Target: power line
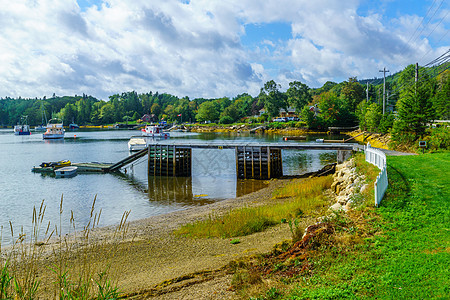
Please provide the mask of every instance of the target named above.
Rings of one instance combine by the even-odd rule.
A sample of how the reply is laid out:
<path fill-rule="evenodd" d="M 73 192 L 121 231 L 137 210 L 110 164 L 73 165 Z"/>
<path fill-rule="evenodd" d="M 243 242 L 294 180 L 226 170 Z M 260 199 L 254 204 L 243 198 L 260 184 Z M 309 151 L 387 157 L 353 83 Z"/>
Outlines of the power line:
<path fill-rule="evenodd" d="M 427 17 L 434 5 L 436 1 L 437 0 L 434 0 L 432 4 L 428 10 L 425 16 L 426 17 L 423 17 L 421 22 L 417 27 L 414 32 L 408 40 L 403 48 L 401 52 L 403 52 L 408 44 L 409 44 L 415 35 L 418 31 L 421 26 L 422 26 L 424 21 Z M 441 5 L 443 1 L 444 0 L 442 0 Z"/>
<path fill-rule="evenodd" d="M 444 35 L 438 40 L 436 44 L 439 44 L 442 40 L 443 38 L 447 36 L 447 35 L 450 31 L 449 29 L 448 31 L 446 31 Z M 429 53 L 434 49 L 431 47 L 430 46 L 430 50 L 427 51 L 419 60 L 419 61 L 423 59 L 427 54 L 428 56 L 428 52 Z"/>
<path fill-rule="evenodd" d="M 435 11 L 433 15 L 424 26 L 418 35 L 413 41 L 413 42 L 418 38 L 419 38 L 425 29 L 426 27 L 434 17 L 442 5 L 444 1 L 444 0 L 441 1 L 441 2 Z M 442 23 L 442 20 L 441 21 Z M 439 23 L 440 25 L 440 22 Z"/>

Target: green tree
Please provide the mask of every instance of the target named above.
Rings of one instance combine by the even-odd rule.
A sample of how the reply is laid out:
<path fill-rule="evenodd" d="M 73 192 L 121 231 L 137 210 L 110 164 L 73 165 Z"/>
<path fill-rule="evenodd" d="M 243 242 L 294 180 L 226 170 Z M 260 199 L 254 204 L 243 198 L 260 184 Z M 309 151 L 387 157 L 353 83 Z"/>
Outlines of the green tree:
<path fill-rule="evenodd" d="M 397 105 L 397 119 L 394 124 L 392 134 L 393 141 L 398 144 L 405 144 L 410 145 L 419 138 L 423 136 L 428 123 L 435 118 L 435 111 L 433 108 L 431 100 L 432 90 L 430 82 L 425 81 L 414 85 L 407 87 L 406 91 L 402 93 Z"/>
<path fill-rule="evenodd" d="M 289 83 L 289 87 L 286 93 L 287 95 L 287 102 L 288 102 L 290 106 L 294 107 L 297 113 L 299 113 L 305 105 L 309 104 L 312 100 L 312 97 L 310 93 L 309 88 L 307 85 L 302 83 L 298 81 L 294 81 Z"/>
<path fill-rule="evenodd" d="M 232 121 L 226 124 L 229 124 L 235 122 L 239 119 L 239 112 L 235 105 L 229 105 L 221 114 L 221 121 L 222 119 L 222 117 L 229 117 L 225 120 L 230 121 L 230 120 Z M 220 122 L 222 123 L 224 122 Z"/>
<path fill-rule="evenodd" d="M 279 91 L 281 87 L 280 85 L 275 83 L 276 82 L 272 80 L 265 83 L 264 88 L 261 88 L 259 96 L 259 102 L 264 104 L 264 108 L 271 118 L 278 116 L 281 108 L 285 108 L 286 112 L 288 107 L 285 94 Z"/>
<path fill-rule="evenodd" d="M 375 103 L 371 103 L 367 109 L 365 116 L 365 122 L 369 131 L 377 132 L 382 118 L 382 107 L 379 105 Z"/>
<path fill-rule="evenodd" d="M 366 116 L 367 111 L 370 106 L 370 103 L 365 100 L 364 100 L 358 104 L 356 109 L 355 114 L 358 119 L 359 123 L 359 128 L 360 126 L 361 130 L 367 130 L 368 126 L 367 127 Z"/>
<path fill-rule="evenodd" d="M 68 103 L 67 103 L 65 107 L 61 110 L 61 116 L 65 124 L 68 124 L 77 119 L 77 112 L 76 105 Z"/>
<path fill-rule="evenodd" d="M 198 112 L 196 116 L 196 119 L 201 122 L 207 121 L 211 121 L 213 122 L 219 118 L 219 112 L 216 106 L 213 101 L 206 101 L 208 102 L 203 102 L 199 107 Z"/>
<path fill-rule="evenodd" d="M 365 92 L 363 86 L 358 82 L 356 77 L 350 77 L 348 81 L 344 81 L 343 86 L 341 90 L 341 97 L 346 100 L 349 104 L 352 111 L 354 111 L 359 103 L 364 99 Z"/>
<path fill-rule="evenodd" d="M 99 117 L 101 120 L 103 124 L 109 124 L 114 122 L 114 107 L 111 103 L 107 103 L 101 107 Z"/>
<path fill-rule="evenodd" d="M 437 79 L 437 89 L 436 93 L 433 98 L 433 106 L 435 110 L 437 119 L 441 119 L 446 120 L 450 119 L 450 70 L 446 70 L 446 71 L 439 75 Z"/>
<path fill-rule="evenodd" d="M 151 113 L 155 115 L 157 117 L 161 114 L 162 110 L 161 111 L 161 106 L 157 103 L 153 103 L 151 107 Z"/>

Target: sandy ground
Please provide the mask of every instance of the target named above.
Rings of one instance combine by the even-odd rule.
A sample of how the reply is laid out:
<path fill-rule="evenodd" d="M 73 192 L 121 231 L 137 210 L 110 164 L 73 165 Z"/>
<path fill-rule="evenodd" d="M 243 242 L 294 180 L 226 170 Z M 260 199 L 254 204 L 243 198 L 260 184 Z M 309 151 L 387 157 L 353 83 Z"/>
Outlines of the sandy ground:
<path fill-rule="evenodd" d="M 182 225 L 197 220 L 207 218 L 212 214 L 217 215 L 238 207 L 261 205 L 270 201 L 273 190 L 285 184 L 289 180 L 271 180 L 268 187 L 253 193 L 237 198 L 222 201 L 207 205 L 131 222 L 124 242 L 113 242 L 112 236 L 115 230 L 111 227 L 95 229 L 91 234 L 89 240 L 99 247 L 84 256 L 88 258 L 87 263 L 92 267 L 102 267 L 111 263 L 111 269 L 118 280 L 117 284 L 122 294 L 128 299 L 233 299 L 237 297 L 230 288 L 232 276 L 226 272 L 225 266 L 232 261 L 247 256 L 270 252 L 275 244 L 291 238 L 291 233 L 287 224 L 281 224 L 262 232 L 243 237 L 239 237 L 240 243 L 231 245 L 230 239 L 214 238 L 190 238 L 177 235 L 172 232 Z M 86 260 L 82 255 L 77 256 L 75 251 L 69 251 L 67 261 L 72 269 L 86 264 Z M 72 240 L 71 249 L 78 249 L 83 254 L 83 243 Z M 47 295 L 54 293 L 54 286 L 43 287 L 43 291 Z M 42 274 L 42 282 L 50 282 L 55 280 Z M 54 241 L 43 248 L 50 249 L 56 245 Z M 49 255 L 48 261 L 52 260 Z"/>
<path fill-rule="evenodd" d="M 225 299 L 234 297 L 233 292 L 229 290 L 231 283 L 231 275 L 227 275 L 221 268 L 231 261 L 242 257 L 271 251 L 275 244 L 291 237 L 288 225 L 284 224 L 272 228 L 267 231 L 239 238 L 240 244 L 231 244 L 229 239 L 214 238 L 204 239 L 181 237 L 172 233 L 176 229 L 183 224 L 208 217 L 211 213 L 220 214 L 233 208 L 245 206 L 255 206 L 271 201 L 271 192 L 276 188 L 285 183 L 283 180 L 272 180 L 268 187 L 259 191 L 235 199 L 231 199 L 200 207 L 154 217 L 130 223 L 130 232 L 136 236 L 135 240 L 120 259 L 127 265 L 119 285 L 124 293 L 131 295 L 138 293 L 134 299 L 140 299 L 155 296 L 160 299 Z M 174 279 L 179 282 L 165 282 Z"/>

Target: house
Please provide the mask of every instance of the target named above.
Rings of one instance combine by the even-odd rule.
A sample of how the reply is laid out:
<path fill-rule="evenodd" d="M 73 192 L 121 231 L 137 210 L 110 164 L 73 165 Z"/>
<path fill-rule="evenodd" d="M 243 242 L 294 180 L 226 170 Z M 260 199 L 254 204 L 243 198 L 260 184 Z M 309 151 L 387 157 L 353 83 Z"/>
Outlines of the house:
<path fill-rule="evenodd" d="M 279 116 L 282 117 L 298 117 L 295 111 L 295 108 L 291 107 L 288 107 L 286 112 L 286 110 L 285 109 L 281 108 L 279 112 Z M 259 116 L 263 115 L 262 114 L 266 113 L 266 111 L 263 107 L 263 109 L 259 110 Z"/>
<path fill-rule="evenodd" d="M 154 120 L 156 119 L 154 114 L 148 115 L 150 114 L 144 114 L 141 118 L 142 122 L 146 122 L 147 123 L 156 121 Z"/>

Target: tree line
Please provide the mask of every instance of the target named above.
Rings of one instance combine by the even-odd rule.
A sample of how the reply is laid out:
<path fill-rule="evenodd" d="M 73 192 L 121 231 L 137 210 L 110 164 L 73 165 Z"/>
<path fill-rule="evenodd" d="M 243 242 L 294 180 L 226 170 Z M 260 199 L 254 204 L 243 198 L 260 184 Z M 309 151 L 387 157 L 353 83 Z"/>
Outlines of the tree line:
<path fill-rule="evenodd" d="M 272 80 L 265 83 L 258 96 L 254 97 L 248 94 L 241 94 L 231 99 L 227 97 L 212 99 L 179 97 L 165 93 L 151 92 L 138 94 L 134 91 L 109 96 L 109 101 L 100 100 L 84 94 L 80 96 L 57 96 L 29 99 L 0 98 L 0 125 L 12 125 L 17 123 L 22 115 L 27 115 L 29 124 L 34 125 L 45 123 L 45 118 L 58 117 L 66 124 L 74 122 L 80 125 L 100 125 L 139 120 L 145 113 L 151 116 L 153 121 L 182 122 L 203 122 L 207 121 L 226 124 L 251 121 L 260 122 L 269 121 L 278 116 L 281 109 L 293 108 L 304 124 L 310 129 L 325 129 L 330 126 L 351 126 L 359 124 L 362 129 L 381 132 L 392 130 L 402 131 L 413 130 L 420 134 L 427 121 L 434 119 L 448 119 L 450 115 L 449 101 L 450 97 L 450 72 L 448 63 L 436 67 L 415 69 L 415 65 L 410 65 L 400 72 L 386 78 L 386 92 L 383 96 L 383 82 L 379 80 L 371 80 L 378 84 L 371 84 L 368 80 L 358 81 L 356 77 L 351 77 L 346 81 L 338 83 L 328 81 L 321 88 L 311 88 L 299 81 L 292 81 L 284 93 L 279 84 Z M 394 126 L 395 118 L 405 120 L 402 126 Z M 383 97 L 386 99 L 386 113 L 382 114 Z M 420 79 L 416 81 L 416 71 Z M 260 114 L 262 108 L 265 112 Z"/>

